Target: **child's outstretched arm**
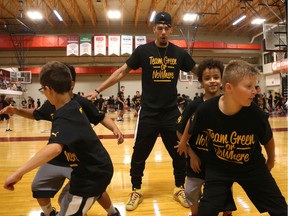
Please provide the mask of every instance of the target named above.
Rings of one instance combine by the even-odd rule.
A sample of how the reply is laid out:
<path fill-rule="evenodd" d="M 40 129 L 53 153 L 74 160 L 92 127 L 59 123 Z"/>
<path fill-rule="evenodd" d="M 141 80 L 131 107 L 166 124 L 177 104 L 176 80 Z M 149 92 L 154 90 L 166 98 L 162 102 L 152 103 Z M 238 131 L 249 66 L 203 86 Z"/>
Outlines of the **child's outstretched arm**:
<path fill-rule="evenodd" d="M 103 120 L 101 122 L 102 125 L 108 129 L 113 132 L 113 134 L 117 137 L 118 143 L 118 144 L 122 144 L 124 141 L 124 137 L 122 133 L 114 122 L 110 117 L 106 116 L 105 116 Z"/>
<path fill-rule="evenodd" d="M 4 108 L 0 111 L 0 114 L 10 114 L 10 115 L 14 114 L 30 119 L 34 119 L 33 113 L 35 109 L 27 109 L 19 108 L 12 106 L 8 106 Z"/>
<path fill-rule="evenodd" d="M 45 146 L 38 152 L 28 161 L 9 176 L 7 177 L 3 187 L 8 190 L 14 191 L 14 185 L 19 181 L 22 179 L 23 175 L 40 166 L 46 163 L 58 155 L 62 152 L 62 145 L 54 143 Z"/>

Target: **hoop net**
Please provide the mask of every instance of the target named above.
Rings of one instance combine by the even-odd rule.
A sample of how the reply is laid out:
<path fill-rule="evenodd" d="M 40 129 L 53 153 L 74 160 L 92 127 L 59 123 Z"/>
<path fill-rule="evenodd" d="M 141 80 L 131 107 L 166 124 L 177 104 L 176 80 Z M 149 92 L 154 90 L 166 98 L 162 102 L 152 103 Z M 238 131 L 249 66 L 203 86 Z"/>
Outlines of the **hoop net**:
<path fill-rule="evenodd" d="M 192 76 L 190 76 L 186 79 L 188 79 L 188 84 L 191 85 L 192 85 L 192 81 L 193 83 L 192 79 L 193 81 Z"/>
<path fill-rule="evenodd" d="M 277 58 L 276 60 L 281 62 L 284 58 L 285 60 L 286 51 L 281 52 L 280 50 L 280 52 L 276 52 L 276 58 Z M 281 77 L 287 76 L 286 75 L 288 72 L 288 64 L 286 67 L 283 68 L 282 67 L 280 71 Z"/>

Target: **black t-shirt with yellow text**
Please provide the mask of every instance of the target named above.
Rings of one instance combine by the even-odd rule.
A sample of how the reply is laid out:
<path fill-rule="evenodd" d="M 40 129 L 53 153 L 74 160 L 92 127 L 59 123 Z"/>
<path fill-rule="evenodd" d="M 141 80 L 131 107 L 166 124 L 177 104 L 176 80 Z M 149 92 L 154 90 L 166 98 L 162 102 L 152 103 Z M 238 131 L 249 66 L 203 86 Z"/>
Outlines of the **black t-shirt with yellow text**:
<path fill-rule="evenodd" d="M 126 63 L 131 69 L 135 70 L 142 67 L 142 83 L 141 106 L 143 109 L 147 108 L 159 110 L 162 109 L 168 109 L 177 106 L 177 84 L 180 70 L 188 72 L 192 70 L 195 65 L 195 63 L 191 57 L 186 51 L 170 42 L 167 48 L 158 48 L 155 44 L 155 42 L 151 42 L 146 44 L 138 46 L 134 51 Z"/>
<path fill-rule="evenodd" d="M 261 110 L 257 105 L 253 103 L 248 107 L 244 107 L 236 114 L 229 116 L 221 112 L 218 106 L 219 100 L 221 96 L 218 96 L 202 103 L 197 110 L 191 120 L 191 126 L 189 132 L 195 141 L 190 144 L 197 148 L 202 147 L 206 147 L 210 150 L 209 159 L 209 167 L 213 166 L 213 169 L 220 171 L 221 175 L 240 175 L 249 172 L 257 171 L 258 166 L 265 166 L 265 159 L 262 153 L 261 143 L 263 145 L 267 144 L 273 135 L 268 119 L 269 115 Z"/>
<path fill-rule="evenodd" d="M 111 159 L 108 153 L 95 133 L 83 110 L 77 101 L 72 100 L 59 109 L 55 111 L 52 126 L 51 133 L 48 144 L 55 143 L 64 145 L 63 152 L 67 162 L 73 170 L 71 174 L 70 185 L 70 194 L 86 197 L 97 196 L 102 194 L 106 189 L 110 182 L 113 174 L 113 167 Z"/>

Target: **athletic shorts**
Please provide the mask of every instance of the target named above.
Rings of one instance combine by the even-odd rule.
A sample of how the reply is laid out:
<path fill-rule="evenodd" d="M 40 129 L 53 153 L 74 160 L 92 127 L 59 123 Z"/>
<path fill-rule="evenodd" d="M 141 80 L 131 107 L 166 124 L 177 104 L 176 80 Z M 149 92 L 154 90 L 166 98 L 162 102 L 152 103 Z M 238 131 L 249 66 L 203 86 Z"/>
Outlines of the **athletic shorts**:
<path fill-rule="evenodd" d="M 185 192 L 186 199 L 190 207 L 191 206 L 197 204 L 198 204 L 199 201 L 202 195 L 202 190 L 201 190 L 204 183 L 204 180 L 199 178 L 191 177 L 187 177 L 186 181 L 186 185 Z"/>
<path fill-rule="evenodd" d="M 58 166 L 47 163 L 46 163 L 39 168 L 33 181 L 32 186 L 33 197 L 36 198 L 53 198 L 58 191 L 60 190 L 63 185 L 65 180 L 70 178 L 72 170 L 72 168 L 70 167 L 66 167 Z"/>
<path fill-rule="evenodd" d="M 59 197 L 59 200 L 61 204 L 60 211 L 57 215 L 58 216 L 81 216 L 85 215 L 99 197 L 82 197 L 74 195 L 73 196 L 70 192 L 69 194 L 69 190 L 65 190 L 66 191 L 66 195 L 65 193 L 64 196 Z M 65 185 L 65 187 L 64 189 L 67 187 Z"/>
<path fill-rule="evenodd" d="M 7 114 L 1 114 L 0 117 L 0 121 L 3 121 L 5 119 L 6 120 L 10 119 L 9 115 Z"/>

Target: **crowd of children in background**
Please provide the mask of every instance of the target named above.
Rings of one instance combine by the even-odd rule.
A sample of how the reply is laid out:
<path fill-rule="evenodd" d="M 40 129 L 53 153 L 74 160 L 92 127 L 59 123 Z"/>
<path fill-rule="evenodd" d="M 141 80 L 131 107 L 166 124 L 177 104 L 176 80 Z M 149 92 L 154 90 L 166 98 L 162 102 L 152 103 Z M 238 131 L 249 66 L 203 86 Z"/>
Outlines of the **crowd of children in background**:
<path fill-rule="evenodd" d="M 286 114 L 287 112 L 287 98 L 283 96 L 278 92 L 275 92 L 273 97 L 272 91 L 268 91 L 268 95 L 265 95 L 267 94 L 261 92 L 261 90 L 260 86 L 255 86 L 257 93 L 254 98 L 254 101 L 263 111 L 268 112 L 271 114 Z"/>
<path fill-rule="evenodd" d="M 129 111 L 133 110 L 134 112 L 134 116 L 137 117 L 139 109 L 140 109 L 141 97 L 140 91 L 136 91 L 136 93 L 133 97 L 132 100 L 129 94 L 126 99 L 123 91 L 118 91 L 116 99 L 114 95 L 109 96 L 109 98 L 105 97 L 101 94 L 98 95 L 97 98 L 93 99 L 92 102 L 98 109 L 100 112 L 107 113 L 112 113 L 117 112 L 118 119 L 116 120 L 121 121 L 123 120 L 123 111 L 125 110 Z"/>
<path fill-rule="evenodd" d="M 109 96 L 109 98 L 105 97 L 101 94 L 98 95 L 96 99 L 92 100 L 93 104 L 97 107 L 100 112 L 105 113 L 117 113 L 116 121 L 123 121 L 124 110 L 128 111 L 133 110 L 134 114 L 134 117 L 137 117 L 141 102 L 141 96 L 140 91 L 136 91 L 136 93 L 131 99 L 129 94 L 125 99 L 124 91 L 125 87 L 121 85 L 122 89 L 117 93 L 117 97 L 115 99 L 114 95 Z M 257 93 L 255 96 L 254 101 L 262 110 L 271 114 L 276 114 L 281 115 L 286 114 L 288 109 L 287 98 L 283 96 L 278 92 L 274 92 L 274 94 L 269 90 L 267 94 L 261 92 L 260 86 L 256 86 Z M 202 96 L 203 94 L 201 91 L 200 95 L 197 91 L 192 99 L 187 95 L 178 93 L 177 98 L 177 103 L 179 109 L 182 113 L 190 102 Z M 21 104 L 22 108 L 26 108 L 31 109 L 38 108 L 42 105 L 40 99 L 35 100 L 29 95 L 27 99 L 23 98 Z M 4 106 L 9 105 L 14 106 L 16 103 L 13 98 L 3 94 L 0 100 L 0 106 L 1 110 Z M 1 116 L 1 121 L 6 120 L 6 132 L 12 131 L 10 128 L 9 118 L 6 116 Z M 83 92 L 78 92 L 79 95 L 83 96 Z M 123 97 L 121 101 L 119 96 Z M 5 103 L 6 105 L 2 105 Z"/>

